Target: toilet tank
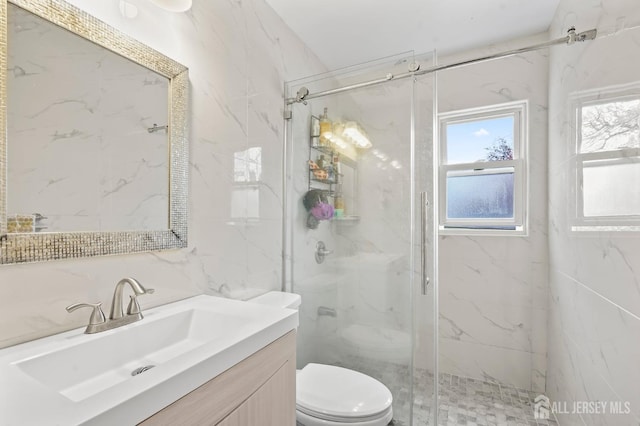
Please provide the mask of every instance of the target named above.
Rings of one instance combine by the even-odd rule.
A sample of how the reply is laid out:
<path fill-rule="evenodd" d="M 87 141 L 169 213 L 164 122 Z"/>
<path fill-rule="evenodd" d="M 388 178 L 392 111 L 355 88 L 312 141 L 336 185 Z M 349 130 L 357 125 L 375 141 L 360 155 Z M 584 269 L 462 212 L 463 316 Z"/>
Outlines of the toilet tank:
<path fill-rule="evenodd" d="M 282 292 L 276 291 L 272 291 L 257 297 L 248 300 L 249 302 L 278 307 L 292 309 L 298 309 L 301 303 L 301 296 L 297 294 L 293 293 Z"/>

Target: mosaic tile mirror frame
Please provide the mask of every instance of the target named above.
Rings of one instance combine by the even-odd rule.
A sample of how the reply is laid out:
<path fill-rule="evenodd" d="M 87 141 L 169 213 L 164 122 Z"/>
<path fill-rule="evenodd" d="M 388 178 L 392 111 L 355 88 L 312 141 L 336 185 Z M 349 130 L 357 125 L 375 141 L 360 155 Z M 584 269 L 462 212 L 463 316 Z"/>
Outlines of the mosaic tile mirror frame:
<path fill-rule="evenodd" d="M 188 89 L 188 69 L 184 66 L 119 31 L 72 5 L 59 0 L 0 0 L 0 212 L 0 264 L 9 264 L 140 252 L 181 248 L 187 246 L 188 146 L 187 121 Z M 14 6 L 28 12 L 148 69 L 168 80 L 168 111 L 166 127 L 162 127 L 167 137 L 166 153 L 167 158 L 165 175 L 169 179 L 160 184 L 168 187 L 166 199 L 166 211 L 158 214 L 165 215 L 167 225 L 161 229 L 95 231 L 91 230 L 55 232 L 25 232 L 40 215 L 8 217 L 7 206 L 8 187 L 8 168 L 11 155 L 8 149 L 7 125 L 8 41 L 8 8 Z"/>

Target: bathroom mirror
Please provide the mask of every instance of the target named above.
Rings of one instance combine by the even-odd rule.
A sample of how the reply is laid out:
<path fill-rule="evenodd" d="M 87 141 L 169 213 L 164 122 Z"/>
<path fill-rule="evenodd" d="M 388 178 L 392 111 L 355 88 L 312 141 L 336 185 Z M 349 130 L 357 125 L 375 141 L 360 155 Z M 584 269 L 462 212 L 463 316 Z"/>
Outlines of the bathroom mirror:
<path fill-rule="evenodd" d="M 187 192 L 188 150 L 186 128 L 188 72 L 185 67 L 67 3 L 42 0 L 12 0 L 2 3 L 1 41 L 3 52 L 1 58 L 0 161 L 0 218 L 0 263 L 4 264 L 177 248 L 187 246 Z"/>

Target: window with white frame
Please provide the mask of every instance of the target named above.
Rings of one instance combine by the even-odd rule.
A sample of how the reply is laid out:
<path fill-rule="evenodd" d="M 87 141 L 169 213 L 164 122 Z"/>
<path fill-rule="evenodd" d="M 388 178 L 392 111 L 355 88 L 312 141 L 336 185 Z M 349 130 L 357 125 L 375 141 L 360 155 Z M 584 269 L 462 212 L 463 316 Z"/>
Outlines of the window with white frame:
<path fill-rule="evenodd" d="M 522 101 L 467 110 L 439 114 L 440 144 L 440 230 L 446 233 L 495 232 L 503 233 L 511 231 L 520 234 L 525 232 L 526 214 L 526 170 L 527 101 Z"/>
<path fill-rule="evenodd" d="M 640 222 L 640 85 L 636 85 L 600 90 L 588 93 L 582 93 L 574 98 L 575 144 L 576 152 L 575 163 L 576 225 L 573 229 L 584 230 L 605 228 L 612 230 L 638 229 Z"/>

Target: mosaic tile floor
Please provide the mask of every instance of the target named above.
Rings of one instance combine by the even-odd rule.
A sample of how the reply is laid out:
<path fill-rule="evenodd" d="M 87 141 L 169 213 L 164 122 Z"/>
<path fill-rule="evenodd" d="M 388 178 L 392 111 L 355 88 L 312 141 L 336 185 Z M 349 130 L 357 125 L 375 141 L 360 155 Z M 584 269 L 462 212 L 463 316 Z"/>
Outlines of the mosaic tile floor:
<path fill-rule="evenodd" d="M 533 403 L 537 393 L 505 385 L 447 374 L 441 374 L 439 378 L 439 413 L 438 426 L 558 426 L 554 420 L 538 420 L 534 418 Z M 351 359 L 342 366 L 355 369 L 378 379 L 391 389 L 394 399 L 394 417 L 393 426 L 408 426 L 410 414 L 410 397 L 408 367 L 361 359 Z M 429 426 L 433 424 L 431 419 L 433 384 L 433 375 L 425 370 L 418 373 L 415 378 L 413 414 L 414 426 Z"/>
<path fill-rule="evenodd" d="M 552 420 L 538 420 L 534 418 L 533 407 L 533 401 L 537 394 L 533 392 L 493 383 L 446 374 L 441 374 L 439 391 L 440 395 L 438 424 L 444 426 L 462 425 L 473 426 L 479 425 L 494 426 L 557 426 L 556 422 Z M 414 406 L 414 410 L 422 409 Z"/>

